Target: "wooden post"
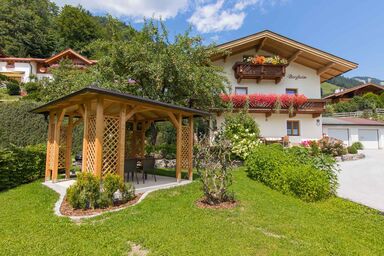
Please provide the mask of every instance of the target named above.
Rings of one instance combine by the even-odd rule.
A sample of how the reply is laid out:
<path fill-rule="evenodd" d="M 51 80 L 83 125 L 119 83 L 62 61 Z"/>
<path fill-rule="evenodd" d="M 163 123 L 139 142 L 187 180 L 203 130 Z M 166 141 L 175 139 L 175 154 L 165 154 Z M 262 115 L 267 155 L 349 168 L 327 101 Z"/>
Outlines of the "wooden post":
<path fill-rule="evenodd" d="M 140 157 L 143 158 L 144 158 L 145 154 L 145 135 L 146 127 L 146 123 L 143 121 L 141 124 L 141 131 L 140 135 L 141 137 L 140 142 L 141 140 L 140 151 Z"/>
<path fill-rule="evenodd" d="M 104 113 L 103 102 L 103 98 L 99 97 L 97 98 L 96 115 L 96 122 L 95 143 L 95 166 L 94 168 L 95 172 L 94 174 L 99 177 L 103 176 L 102 175 L 103 149 L 103 144 L 104 122 Z"/>
<path fill-rule="evenodd" d="M 73 127 L 74 125 L 72 116 L 69 116 L 68 119 L 68 124 L 66 132 L 66 138 L 65 165 L 65 178 L 68 179 L 70 178 L 70 171 L 72 159 L 71 157 L 72 141 Z"/>
<path fill-rule="evenodd" d="M 53 148 L 54 146 L 53 155 L 53 160 L 52 177 L 52 181 L 55 182 L 57 181 L 58 171 L 59 154 L 60 136 L 61 124 L 65 114 L 65 110 L 60 110 L 59 112 L 58 110 L 56 117 L 56 121 L 54 129 L 54 137 Z"/>
<path fill-rule="evenodd" d="M 134 158 L 136 157 L 136 149 L 137 145 L 136 140 L 137 142 L 136 138 L 137 132 L 137 123 L 135 120 L 133 123 L 133 128 L 131 142 L 132 149 L 131 150 L 131 156 L 129 157 Z"/>
<path fill-rule="evenodd" d="M 190 116 L 188 120 L 189 128 L 189 132 L 188 157 L 188 176 L 189 180 L 192 180 L 193 178 L 193 146 L 194 142 L 193 131 L 193 116 Z"/>
<path fill-rule="evenodd" d="M 89 119 L 91 112 L 91 103 L 89 102 L 88 101 L 85 105 L 84 109 L 83 120 L 83 129 L 84 127 L 83 134 L 83 139 L 82 158 L 82 172 L 87 172 L 87 163 L 88 159 L 87 158 L 88 152 L 89 132 Z"/>
<path fill-rule="evenodd" d="M 118 160 L 118 174 L 123 180 L 124 178 L 124 169 L 125 149 L 125 142 L 126 122 L 126 106 L 123 104 L 121 104 L 120 117 L 120 121 L 119 142 L 119 146 L 118 151 L 119 149 Z"/>
<path fill-rule="evenodd" d="M 45 179 L 46 181 L 50 179 L 51 173 L 51 162 L 50 162 L 52 150 L 51 149 L 53 145 L 52 144 L 52 140 L 54 129 L 54 127 L 51 127 L 54 125 L 55 119 L 55 114 L 54 112 L 50 112 L 49 115 L 48 134 L 47 144 L 46 153 L 46 160 L 45 175 Z"/>
<path fill-rule="evenodd" d="M 181 160 L 182 142 L 182 116 L 183 115 L 179 114 L 177 116 L 177 124 L 178 124 L 176 128 L 177 132 L 176 145 L 176 177 L 177 181 L 180 181 L 181 179 Z"/>

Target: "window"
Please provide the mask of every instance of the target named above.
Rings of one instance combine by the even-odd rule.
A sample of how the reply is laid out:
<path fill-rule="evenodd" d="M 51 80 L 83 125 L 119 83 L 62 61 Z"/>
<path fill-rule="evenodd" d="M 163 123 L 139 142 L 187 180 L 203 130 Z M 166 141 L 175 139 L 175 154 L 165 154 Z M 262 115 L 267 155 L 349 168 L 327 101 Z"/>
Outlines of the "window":
<path fill-rule="evenodd" d="M 247 95 L 248 93 L 248 88 L 246 87 L 235 87 L 235 94 L 238 95 Z"/>
<path fill-rule="evenodd" d="M 287 123 L 287 135 L 290 136 L 299 136 L 300 134 L 300 132 L 299 121 L 292 121 L 288 120 Z"/>
<path fill-rule="evenodd" d="M 298 89 L 294 88 L 286 88 L 286 94 L 295 95 L 299 94 L 298 93 Z"/>

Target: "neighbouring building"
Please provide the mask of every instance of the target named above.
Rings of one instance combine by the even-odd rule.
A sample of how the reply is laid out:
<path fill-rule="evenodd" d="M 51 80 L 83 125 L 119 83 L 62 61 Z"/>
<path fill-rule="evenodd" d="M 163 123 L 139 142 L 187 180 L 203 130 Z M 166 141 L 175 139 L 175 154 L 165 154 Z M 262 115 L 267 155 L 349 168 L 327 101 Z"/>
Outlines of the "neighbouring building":
<path fill-rule="evenodd" d="M 360 141 L 363 145 L 365 149 L 380 149 L 384 148 L 384 122 L 360 118 L 346 117 L 323 117 L 323 132 L 330 137 L 336 138 L 342 140 L 346 146 L 351 146 L 355 142 Z"/>
<path fill-rule="evenodd" d="M 212 56 L 212 59 L 216 65 L 222 66 L 230 81 L 231 89 L 229 98 L 231 100 L 243 97 L 238 95 L 248 95 L 250 104 L 248 111 L 254 118 L 260 128 L 261 136 L 272 141 L 288 137 L 291 143 L 299 143 L 304 140 L 313 139 L 318 139 L 322 137 L 322 115 L 325 105 L 325 100 L 321 99 L 321 83 L 329 79 L 356 68 L 358 64 L 288 38 L 270 31 L 263 31 L 216 46 L 221 49 L 229 52 L 229 54 Z M 298 95 L 303 97 L 297 97 L 301 103 L 276 108 L 265 103 L 275 96 L 290 100 L 286 95 Z M 216 127 L 220 127 L 225 116 L 221 109 L 215 109 L 216 115 Z M 260 57 L 253 57 L 252 62 L 248 62 L 251 57 L 256 55 Z M 286 60 L 279 60 L 276 55 Z M 269 63 L 264 63 L 267 56 Z M 250 103 L 253 98 L 253 104 Z"/>
<path fill-rule="evenodd" d="M 357 96 L 361 96 L 365 94 L 370 92 L 378 95 L 384 92 L 384 86 L 378 85 L 371 83 L 367 83 L 350 88 L 346 89 L 340 89 L 334 93 L 323 98 L 323 99 L 327 100 L 327 102 L 335 103 L 349 101 L 354 97 Z"/>
<path fill-rule="evenodd" d="M 37 77 L 37 79 L 47 78 L 52 79 L 52 74 L 50 73 L 50 69 L 58 66 L 61 60 L 68 59 L 72 61 L 74 65 L 80 68 L 85 68 L 96 63 L 96 60 L 91 60 L 83 56 L 71 49 L 68 49 L 63 51 L 48 58 L 27 58 L 9 57 L 4 55 L 0 56 L 0 74 L 4 75 L 24 83 L 30 81 L 31 77 Z"/>

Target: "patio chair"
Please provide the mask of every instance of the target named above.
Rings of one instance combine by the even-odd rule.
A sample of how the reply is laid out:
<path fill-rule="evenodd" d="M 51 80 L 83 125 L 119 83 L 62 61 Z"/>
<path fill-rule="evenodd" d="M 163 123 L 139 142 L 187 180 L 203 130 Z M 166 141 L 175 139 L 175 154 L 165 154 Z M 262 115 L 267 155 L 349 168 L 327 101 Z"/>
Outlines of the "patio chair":
<path fill-rule="evenodd" d="M 126 159 L 124 162 L 124 175 L 125 181 L 129 181 L 129 175 L 131 172 L 132 181 L 134 180 L 134 176 L 136 176 L 137 183 L 139 183 L 137 173 L 137 159 L 131 158 L 133 159 Z"/>
<path fill-rule="evenodd" d="M 146 158 L 142 160 L 143 179 L 143 183 L 144 181 L 144 176 L 146 176 L 151 171 L 154 178 L 155 182 L 157 182 L 156 175 L 155 170 L 156 172 L 155 165 L 155 158 L 151 157 L 150 158 Z"/>

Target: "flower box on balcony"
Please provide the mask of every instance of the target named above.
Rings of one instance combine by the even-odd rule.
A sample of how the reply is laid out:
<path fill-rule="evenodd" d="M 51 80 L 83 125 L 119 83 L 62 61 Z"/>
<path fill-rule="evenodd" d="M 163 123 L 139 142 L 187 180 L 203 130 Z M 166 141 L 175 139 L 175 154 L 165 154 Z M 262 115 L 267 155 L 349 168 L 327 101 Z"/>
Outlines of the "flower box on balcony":
<path fill-rule="evenodd" d="M 277 85 L 285 75 L 287 65 L 281 64 L 254 64 L 247 62 L 237 62 L 233 65 L 234 75 L 238 82 L 241 82 L 242 79 L 255 79 L 258 84 L 262 79 L 268 80 L 274 80 Z"/>

